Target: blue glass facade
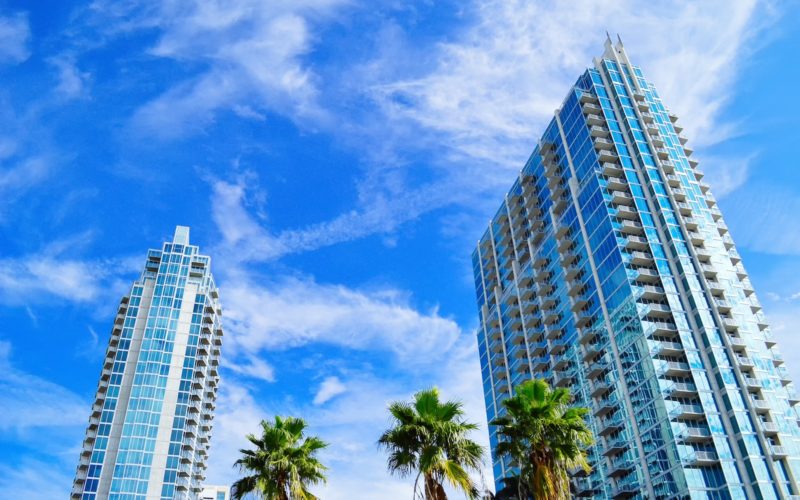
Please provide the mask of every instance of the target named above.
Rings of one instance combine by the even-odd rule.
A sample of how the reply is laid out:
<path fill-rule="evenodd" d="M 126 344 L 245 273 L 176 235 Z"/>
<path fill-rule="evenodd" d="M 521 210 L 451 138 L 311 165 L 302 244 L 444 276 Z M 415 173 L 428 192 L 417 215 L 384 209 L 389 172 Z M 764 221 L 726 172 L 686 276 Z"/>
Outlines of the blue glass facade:
<path fill-rule="evenodd" d="M 597 441 L 589 451 L 592 474 L 573 477 L 574 495 L 598 498 L 780 498 L 800 494 L 800 432 L 794 389 L 723 218 L 676 121 L 638 67 L 631 65 L 621 44 L 607 43 L 605 53 L 575 83 L 472 254 L 481 326 L 478 339 L 488 420 L 502 414 L 502 402 L 522 380 L 545 377 L 553 386 L 572 388 L 577 404 L 590 408 L 589 422 Z M 493 469 L 498 489 L 515 466 L 493 452 Z M 493 451 L 498 438 L 490 426 L 490 443 Z"/>
<path fill-rule="evenodd" d="M 72 492 L 72 498 L 84 500 L 108 499 L 127 500 L 196 498 L 203 480 L 218 382 L 218 366 L 223 333 L 220 321 L 221 311 L 208 257 L 199 254 L 196 246 L 189 245 L 188 228 L 178 227 L 173 241 L 164 243 L 161 250 L 149 250 L 142 277 L 133 284 L 129 295 L 123 298 L 114 324 Z"/>

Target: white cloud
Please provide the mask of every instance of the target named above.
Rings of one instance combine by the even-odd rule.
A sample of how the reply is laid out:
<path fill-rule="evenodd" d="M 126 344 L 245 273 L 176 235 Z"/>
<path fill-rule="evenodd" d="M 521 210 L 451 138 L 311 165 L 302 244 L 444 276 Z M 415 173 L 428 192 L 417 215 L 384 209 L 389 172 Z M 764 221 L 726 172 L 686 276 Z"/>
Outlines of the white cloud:
<path fill-rule="evenodd" d="M 58 71 L 58 84 L 55 91 L 62 96 L 69 99 L 81 98 L 87 95 L 88 91 L 87 87 L 91 76 L 90 73 L 82 71 L 78 68 L 75 56 L 68 54 L 63 54 L 59 56 L 51 58 L 47 61 Z"/>
<path fill-rule="evenodd" d="M 360 350 L 375 350 L 394 353 L 405 362 L 417 363 L 451 347 L 461 331 L 453 320 L 440 316 L 435 307 L 424 313 L 418 311 L 411 306 L 405 293 L 391 288 L 356 290 L 339 285 L 321 284 L 306 278 L 286 278 L 268 282 L 238 277 L 219 282 L 225 293 L 226 320 L 225 326 L 231 333 L 228 348 L 238 353 L 242 351 L 256 353 L 264 349 L 283 349 L 315 343 L 340 346 Z"/>
<path fill-rule="evenodd" d="M 37 252 L 14 257 L 0 258 L 0 303 L 15 305 L 26 305 L 43 302 L 54 298 L 79 303 L 90 303 L 97 299 L 107 300 L 110 294 L 118 299 L 131 282 L 122 279 L 124 274 L 129 274 L 139 269 L 141 262 L 138 258 L 109 259 L 101 260 L 85 260 L 68 257 L 89 241 L 91 233 L 83 233 L 70 238 L 54 241 Z"/>
<path fill-rule="evenodd" d="M 25 61 L 30 56 L 29 43 L 31 34 L 27 15 L 22 13 L 17 13 L 9 16 L 0 16 L 0 63 L 8 63 L 15 64 Z"/>
<path fill-rule="evenodd" d="M 313 405 L 321 405 L 327 402 L 333 398 L 345 392 L 347 388 L 340 380 L 337 376 L 332 376 L 324 379 L 319 388 L 313 400 Z"/>
<path fill-rule="evenodd" d="M 756 0 L 732 3 L 723 0 L 697 5 L 674 1 L 643 6 L 633 1 L 583 1 L 554 5 L 520 1 L 478 1 L 474 9 L 475 23 L 452 41 L 438 44 L 433 69 L 422 76 L 389 80 L 372 88 L 389 117 L 414 121 L 428 132 L 439 133 L 456 154 L 518 169 L 555 109 L 566 95 L 566 90 L 601 51 L 605 29 L 623 34 L 634 63 L 638 62 L 658 88 L 668 105 L 681 116 L 688 135 L 696 145 L 720 140 L 718 113 L 730 96 L 730 86 L 748 50 L 747 42 L 758 33 L 756 22 L 764 22 L 770 11 L 763 9 L 756 20 L 754 16 Z M 384 66 L 393 64 L 387 61 L 373 67 L 379 78 Z M 676 32 L 682 33 L 679 41 L 671 35 Z M 727 16 L 717 15 L 723 8 Z"/>
<path fill-rule="evenodd" d="M 755 155 L 745 156 L 739 155 L 734 157 L 704 156 L 700 161 L 701 168 L 705 175 L 704 181 L 712 187 L 712 191 L 716 198 L 721 199 L 735 191 L 747 181 Z"/>
<path fill-rule="evenodd" d="M 241 375 L 267 382 L 273 382 L 275 378 L 273 367 L 258 357 L 250 355 L 246 355 L 243 363 L 236 360 L 226 360 L 224 367 L 226 370 L 230 370 Z"/>
<path fill-rule="evenodd" d="M 253 175 L 246 175 L 234 182 L 210 179 L 213 192 L 211 199 L 213 218 L 224 239 L 224 244 L 220 251 L 239 261 L 267 261 L 277 259 L 288 254 L 308 251 L 374 234 L 391 234 L 403 223 L 416 218 L 426 211 L 444 204 L 445 194 L 436 186 L 412 190 L 396 197 L 386 197 L 377 190 L 370 199 L 361 199 L 362 208 L 344 213 L 325 221 L 300 228 L 287 230 L 273 234 L 253 217 L 249 209 L 247 195 L 255 191 L 252 187 Z"/>
<path fill-rule="evenodd" d="M 267 110 L 278 113 L 297 121 L 316 121 L 325 119 L 324 113 L 317 102 L 317 76 L 303 59 L 314 48 L 316 23 L 334 14 L 338 8 L 347 2 L 343 0 L 303 0 L 291 2 L 265 2 L 258 0 L 215 1 L 199 0 L 181 0 L 162 2 L 143 1 L 125 3 L 98 1 L 91 6 L 96 22 L 109 25 L 102 28 L 108 33 L 119 35 L 142 29 L 158 29 L 159 39 L 150 51 L 151 55 L 202 68 L 199 73 L 173 86 L 138 110 L 133 123 L 145 130 L 167 138 L 199 132 L 214 120 L 218 112 L 229 110 L 239 114 L 246 108 L 250 117 Z"/>
<path fill-rule="evenodd" d="M 55 498 L 63 498 L 71 488 L 73 476 L 66 472 L 66 468 L 57 467 L 53 462 L 48 462 L 27 458 L 13 460 L 14 465 L 0 464 L 0 488 L 6 498 L 33 500 L 51 500 Z M 78 456 L 76 451 L 75 457 L 76 461 Z"/>

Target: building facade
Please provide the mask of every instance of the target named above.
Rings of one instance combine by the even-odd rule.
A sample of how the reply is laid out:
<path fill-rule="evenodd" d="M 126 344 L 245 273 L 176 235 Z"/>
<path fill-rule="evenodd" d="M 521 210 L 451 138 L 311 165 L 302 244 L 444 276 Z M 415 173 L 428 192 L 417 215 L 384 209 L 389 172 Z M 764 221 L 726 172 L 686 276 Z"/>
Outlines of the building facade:
<path fill-rule="evenodd" d="M 189 228 L 178 226 L 172 241 L 164 243 L 160 250 L 149 250 L 141 277 L 133 283 L 129 294 L 122 298 L 112 331 L 80 457 L 71 497 L 83 500 L 139 500 L 183 498 L 196 499 L 200 493 L 206 465 L 218 382 L 218 367 L 223 334 L 218 292 L 210 270 L 210 257 L 199 254 L 198 247 L 189 244 Z"/>
<path fill-rule="evenodd" d="M 570 387 L 578 405 L 590 408 L 588 422 L 597 440 L 588 452 L 592 472 L 572 478 L 574 495 L 598 498 L 784 498 L 800 494 L 800 432 L 795 392 L 725 221 L 674 116 L 662 102 L 655 88 L 629 60 L 622 44 L 608 41 L 604 52 L 570 90 L 473 253 L 473 265 L 481 325 L 477 333 L 488 421 L 503 413 L 502 403 L 523 380 L 542 377 L 555 387 Z M 514 470 L 514 464 L 492 453 L 497 488 Z M 492 451 L 498 442 L 495 429 L 489 426 Z"/>
<path fill-rule="evenodd" d="M 230 500 L 230 488 L 227 486 L 208 485 L 204 486 L 199 498 L 199 500 Z"/>

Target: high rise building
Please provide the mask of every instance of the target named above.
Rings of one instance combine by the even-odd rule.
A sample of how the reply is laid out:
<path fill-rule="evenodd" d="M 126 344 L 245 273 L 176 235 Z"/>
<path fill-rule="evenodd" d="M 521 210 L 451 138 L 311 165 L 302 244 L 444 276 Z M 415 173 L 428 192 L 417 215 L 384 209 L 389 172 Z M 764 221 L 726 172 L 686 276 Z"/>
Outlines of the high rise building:
<path fill-rule="evenodd" d="M 230 500 L 230 488 L 227 486 L 209 485 L 205 485 L 200 495 L 199 500 Z"/>
<path fill-rule="evenodd" d="M 574 495 L 598 498 L 782 498 L 800 494 L 800 432 L 795 392 L 729 230 L 677 121 L 639 68 L 631 64 L 623 47 L 608 40 L 604 52 L 569 91 L 473 253 L 473 265 L 481 325 L 478 338 L 488 420 L 503 413 L 502 403 L 523 380 L 544 377 L 552 386 L 572 388 L 577 404 L 591 409 L 588 421 L 597 441 L 588 451 L 592 473 L 572 479 Z M 493 468 L 497 484 L 514 472 L 514 464 L 493 452 Z M 489 427 L 492 451 L 499 441 L 494 428 Z"/>
<path fill-rule="evenodd" d="M 72 498 L 84 500 L 107 499 L 128 500 L 197 498 L 204 478 L 218 382 L 218 365 L 223 334 L 218 292 L 210 270 L 210 257 L 199 254 L 198 247 L 189 244 L 189 228 L 178 226 L 172 241 L 164 243 L 160 250 L 149 250 L 141 277 L 133 283 L 129 294 L 122 298 L 112 330 L 72 491 Z"/>

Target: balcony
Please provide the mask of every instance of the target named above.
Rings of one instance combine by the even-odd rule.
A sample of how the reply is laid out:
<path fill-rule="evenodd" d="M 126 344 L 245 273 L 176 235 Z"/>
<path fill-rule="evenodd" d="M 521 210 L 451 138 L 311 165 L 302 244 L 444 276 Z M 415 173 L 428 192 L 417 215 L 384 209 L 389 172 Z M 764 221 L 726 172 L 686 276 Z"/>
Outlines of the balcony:
<path fill-rule="evenodd" d="M 646 237 L 638 236 L 627 236 L 625 246 L 626 249 L 632 249 L 643 250 L 649 248 L 649 243 Z"/>
<path fill-rule="evenodd" d="M 665 291 L 662 287 L 653 285 L 646 285 L 638 287 L 639 298 L 646 300 L 663 300 L 665 296 Z"/>
<path fill-rule="evenodd" d="M 692 383 L 670 382 L 664 387 L 663 392 L 665 397 L 682 398 L 694 396 L 697 394 L 697 387 Z"/>
<path fill-rule="evenodd" d="M 587 370 L 587 376 L 592 378 L 596 378 L 600 375 L 603 375 L 609 367 L 608 363 L 602 360 L 595 362 L 590 365 Z"/>
<path fill-rule="evenodd" d="M 605 162 L 607 163 L 602 163 L 602 174 L 608 176 L 614 176 L 618 177 L 624 174 L 622 167 L 616 163 Z"/>
<path fill-rule="evenodd" d="M 628 220 L 634 220 L 638 219 L 638 214 L 635 208 L 630 207 L 622 205 L 616 207 L 616 211 L 613 213 L 615 217 L 621 220 L 627 219 Z"/>
<path fill-rule="evenodd" d="M 762 389 L 762 385 L 758 379 L 752 377 L 744 376 L 744 380 L 745 386 L 749 389 Z"/>
<path fill-rule="evenodd" d="M 676 439 L 677 439 L 683 442 L 701 442 L 706 441 L 711 438 L 710 430 L 706 427 L 691 427 L 684 425 L 676 434 Z"/>
<path fill-rule="evenodd" d="M 583 113 L 588 114 L 598 114 L 598 115 L 602 114 L 602 109 L 599 104 L 592 102 L 586 102 L 582 104 Z"/>
<path fill-rule="evenodd" d="M 633 205 L 633 200 L 632 196 L 628 193 L 623 191 L 613 191 L 609 194 L 611 194 L 611 199 L 612 203 L 619 205 Z"/>
<path fill-rule="evenodd" d="M 683 354 L 684 350 L 683 346 L 679 343 L 675 342 L 661 341 L 652 341 L 651 355 L 675 356 Z"/>
<path fill-rule="evenodd" d="M 600 126 L 605 124 L 605 120 L 600 114 L 594 113 L 588 113 L 586 117 L 587 124 L 591 126 Z"/>
<path fill-rule="evenodd" d="M 788 451 L 785 447 L 777 445 L 771 444 L 770 446 L 770 450 L 773 457 L 779 458 L 783 458 L 788 456 Z"/>
<path fill-rule="evenodd" d="M 613 460 L 609 460 L 608 464 L 607 473 L 608 477 L 618 477 L 626 474 L 633 469 L 633 463 L 625 457 L 620 457 Z"/>
<path fill-rule="evenodd" d="M 754 409 L 759 413 L 765 413 L 767 412 L 772 408 L 768 401 L 757 399 L 753 399 L 752 401 Z"/>
<path fill-rule="evenodd" d="M 660 366 L 658 370 L 659 375 L 665 375 L 670 376 L 674 375 L 679 376 L 685 376 L 690 373 L 691 369 L 688 363 L 682 362 L 656 360 L 660 362 Z"/>
<path fill-rule="evenodd" d="M 630 446 L 630 440 L 624 436 L 620 435 L 605 441 L 605 444 L 603 452 L 603 456 L 609 456 L 620 452 L 626 449 Z"/>
<path fill-rule="evenodd" d="M 698 405 L 688 404 L 678 404 L 668 411 L 671 418 L 692 419 L 701 419 L 705 417 L 705 413 L 702 407 Z"/>
<path fill-rule="evenodd" d="M 607 382 L 603 380 L 598 380 L 590 383 L 590 392 L 592 397 L 597 397 L 602 396 L 608 393 L 612 389 L 611 385 Z"/>
<path fill-rule="evenodd" d="M 595 149 L 600 150 L 606 150 L 611 151 L 614 147 L 614 142 L 609 139 L 598 137 L 594 139 L 594 145 Z"/>
<path fill-rule="evenodd" d="M 718 456 L 715 452 L 709 451 L 695 451 L 686 456 L 681 460 L 687 465 L 706 466 L 715 464 L 719 462 Z"/>
<path fill-rule="evenodd" d="M 639 222 L 634 221 L 630 220 L 623 220 L 620 224 L 620 231 L 625 234 L 632 235 L 640 235 L 644 234 L 643 225 Z"/>
<path fill-rule="evenodd" d="M 612 498 L 617 499 L 631 498 L 635 496 L 641 492 L 642 488 L 637 484 L 629 482 L 625 482 L 627 483 L 615 485 L 612 489 Z"/>
<path fill-rule="evenodd" d="M 760 422 L 760 426 L 764 434 L 771 436 L 777 435 L 780 431 L 777 423 L 773 422 L 765 422 Z"/>
<path fill-rule="evenodd" d="M 611 416 L 604 419 L 597 419 L 598 428 L 598 432 L 600 436 L 606 436 L 620 430 L 624 427 L 624 420 L 621 415 L 621 412 L 617 412 Z"/>
<path fill-rule="evenodd" d="M 606 138 L 610 136 L 610 131 L 607 127 L 595 125 L 591 125 L 589 129 L 590 135 L 593 137 L 597 137 Z"/>
<path fill-rule="evenodd" d="M 594 403 L 593 408 L 593 414 L 597 417 L 602 417 L 615 410 L 621 407 L 620 403 L 616 395 L 612 393 L 610 396 Z"/>

